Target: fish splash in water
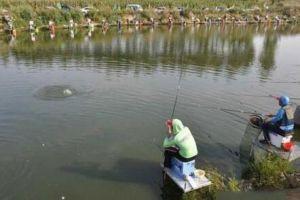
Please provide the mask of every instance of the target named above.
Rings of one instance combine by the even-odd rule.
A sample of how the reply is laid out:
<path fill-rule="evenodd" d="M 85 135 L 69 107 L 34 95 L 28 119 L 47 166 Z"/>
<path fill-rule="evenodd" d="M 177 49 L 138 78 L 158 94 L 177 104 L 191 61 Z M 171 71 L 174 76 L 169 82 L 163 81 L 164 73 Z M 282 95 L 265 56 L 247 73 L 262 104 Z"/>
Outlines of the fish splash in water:
<path fill-rule="evenodd" d="M 53 85 L 49 86 L 46 86 L 38 90 L 37 91 L 34 95 L 36 97 L 43 100 L 59 100 L 67 98 L 73 96 L 77 94 L 77 92 L 75 89 L 68 85 Z"/>

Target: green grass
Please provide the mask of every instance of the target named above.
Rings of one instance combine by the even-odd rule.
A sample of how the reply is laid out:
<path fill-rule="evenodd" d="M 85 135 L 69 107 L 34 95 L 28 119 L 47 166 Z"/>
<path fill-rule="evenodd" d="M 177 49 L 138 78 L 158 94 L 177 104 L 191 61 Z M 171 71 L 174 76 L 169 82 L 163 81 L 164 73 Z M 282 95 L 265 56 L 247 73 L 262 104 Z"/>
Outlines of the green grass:
<path fill-rule="evenodd" d="M 224 16 L 225 11 L 220 12 L 215 10 L 216 5 L 226 8 L 232 7 L 232 9 L 226 12 L 230 15 L 234 15 L 238 17 L 254 14 L 244 10 L 259 6 L 260 11 L 255 11 L 255 14 L 266 14 L 264 7 L 265 0 L 138 0 L 134 1 L 122 0 L 43 0 L 0 0 L 0 11 L 5 8 L 15 18 L 15 27 L 27 27 L 28 21 L 32 19 L 39 25 L 47 25 L 49 20 L 54 20 L 58 24 L 67 24 L 70 19 L 74 19 L 78 23 L 83 23 L 85 16 L 80 12 L 80 8 L 86 6 L 90 6 L 95 8 L 95 10 L 89 13 L 86 17 L 90 17 L 95 21 L 99 22 L 104 19 L 114 23 L 119 16 L 122 16 L 132 14 L 132 12 L 126 9 L 127 2 L 137 3 L 143 6 L 144 12 L 139 15 L 141 19 L 147 20 L 151 17 L 161 21 L 166 21 L 167 18 L 171 13 L 178 21 L 180 17 L 176 7 L 181 6 L 185 8 L 185 17 L 190 18 L 190 12 L 194 13 L 198 18 L 202 19 L 207 15 L 213 17 L 219 17 Z M 269 4 L 273 11 L 290 16 L 296 15 L 298 11 L 297 8 L 296 0 L 273 0 L 274 4 L 271 0 Z M 72 12 L 57 9 L 56 5 L 60 2 L 64 3 L 72 7 Z M 154 10 L 158 6 L 165 6 L 169 11 L 159 16 Z M 210 10 L 204 10 L 204 8 L 209 8 Z"/>
<path fill-rule="evenodd" d="M 242 177 L 248 180 L 252 180 L 252 183 L 255 188 L 260 189 L 266 188 L 267 189 L 278 189 L 287 188 L 289 187 L 289 183 L 287 177 L 287 176 L 295 171 L 292 165 L 289 161 L 283 159 L 277 156 L 273 155 L 270 154 L 261 160 L 257 161 L 252 161 L 244 172 Z"/>
<path fill-rule="evenodd" d="M 137 3 L 141 5 L 146 8 L 150 6 L 154 7 L 155 6 L 164 6 L 168 7 L 177 6 L 182 6 L 191 8 L 198 7 L 224 6 L 229 7 L 233 5 L 239 6 L 248 7 L 254 4 L 263 4 L 264 1 L 258 0 L 137 0 L 133 1 L 123 0 L 60 0 L 47 0 L 49 1 L 41 0 L 26 0 L 28 1 L 20 0 L 1 0 L 0 5 L 3 5 L 4 7 L 17 6 L 24 4 L 29 4 L 35 7 L 44 7 L 54 5 L 57 3 L 62 2 L 74 7 L 91 6 L 98 7 L 107 6 L 114 7 L 118 5 L 122 8 L 125 8 L 128 3 Z"/>

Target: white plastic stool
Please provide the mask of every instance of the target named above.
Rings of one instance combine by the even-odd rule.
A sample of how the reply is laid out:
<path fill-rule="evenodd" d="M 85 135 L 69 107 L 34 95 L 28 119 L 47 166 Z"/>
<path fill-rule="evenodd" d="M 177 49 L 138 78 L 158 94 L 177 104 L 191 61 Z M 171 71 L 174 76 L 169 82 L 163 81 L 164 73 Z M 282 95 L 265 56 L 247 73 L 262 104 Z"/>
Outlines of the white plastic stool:
<path fill-rule="evenodd" d="M 287 143 L 290 142 L 293 136 L 291 135 L 285 136 L 285 137 L 279 134 L 273 132 L 269 132 L 270 140 L 271 144 L 279 148 L 281 148 L 281 144 L 283 143 Z"/>

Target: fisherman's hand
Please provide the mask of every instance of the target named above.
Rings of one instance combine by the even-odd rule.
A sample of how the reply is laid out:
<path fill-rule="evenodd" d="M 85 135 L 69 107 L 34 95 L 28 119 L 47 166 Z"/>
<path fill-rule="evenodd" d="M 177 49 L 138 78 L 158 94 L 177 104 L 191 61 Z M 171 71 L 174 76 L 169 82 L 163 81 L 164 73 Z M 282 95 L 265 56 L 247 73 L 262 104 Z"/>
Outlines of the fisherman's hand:
<path fill-rule="evenodd" d="M 171 127 L 168 127 L 167 137 L 170 138 L 172 136 L 172 132 Z"/>
<path fill-rule="evenodd" d="M 167 127 L 171 127 L 172 125 L 172 121 L 173 120 L 170 119 L 166 120 L 165 124 Z"/>
<path fill-rule="evenodd" d="M 267 123 L 271 121 L 272 119 L 272 117 L 266 117 L 264 120 L 265 123 Z"/>
<path fill-rule="evenodd" d="M 168 130 L 167 133 L 168 133 L 168 137 L 172 135 L 172 122 L 170 119 L 166 121 L 165 124 Z"/>

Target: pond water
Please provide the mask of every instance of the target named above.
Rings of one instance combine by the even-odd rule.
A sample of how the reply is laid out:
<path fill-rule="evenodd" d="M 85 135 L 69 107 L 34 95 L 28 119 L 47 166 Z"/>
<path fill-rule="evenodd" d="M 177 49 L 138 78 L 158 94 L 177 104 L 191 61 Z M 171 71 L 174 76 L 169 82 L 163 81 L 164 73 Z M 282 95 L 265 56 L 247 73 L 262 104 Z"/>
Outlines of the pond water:
<path fill-rule="evenodd" d="M 237 112 L 223 112 L 222 108 L 264 113 L 275 112 L 277 105 L 276 101 L 268 96 L 286 94 L 291 96 L 294 103 L 299 103 L 300 79 L 300 26 L 203 26 L 193 27 L 163 27 L 125 28 L 120 32 L 113 28 L 106 32 L 96 29 L 92 32 L 85 30 L 78 30 L 73 34 L 66 30 L 58 30 L 53 40 L 48 32 L 40 32 L 36 38 L 36 42 L 32 42 L 29 33 L 21 33 L 14 41 L 4 35 L 0 36 L 0 199 L 73 199 L 147 199 L 160 199 L 161 171 L 159 164 L 162 160 L 161 146 L 165 133 L 164 121 L 169 118 L 173 107 L 179 77 L 182 72 L 182 77 L 175 114 L 192 131 L 199 149 L 198 167 L 213 165 L 225 173 L 240 175 L 239 146 L 247 124 L 248 115 Z"/>

